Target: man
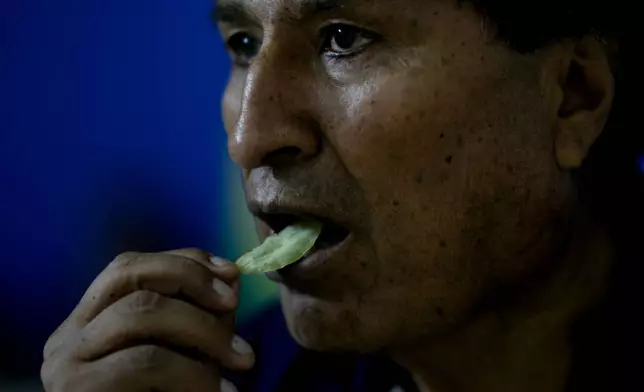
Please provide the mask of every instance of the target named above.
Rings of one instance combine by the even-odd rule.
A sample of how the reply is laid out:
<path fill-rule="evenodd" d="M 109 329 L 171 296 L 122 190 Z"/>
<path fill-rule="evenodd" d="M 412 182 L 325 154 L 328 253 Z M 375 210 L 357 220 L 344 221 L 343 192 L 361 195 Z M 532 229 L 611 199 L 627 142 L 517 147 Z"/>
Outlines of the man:
<path fill-rule="evenodd" d="M 634 229 L 618 231 L 626 209 L 613 200 L 636 200 L 636 139 L 626 141 L 621 116 L 619 10 L 572 2 L 373 0 L 221 0 L 214 15 L 234 61 L 222 107 L 231 157 L 243 170 L 249 209 L 258 217 L 258 228 L 265 237 L 304 216 L 322 221 L 325 228 L 312 256 L 268 276 L 280 285 L 283 316 L 296 346 L 291 344 L 280 316 L 270 311 L 246 337 L 260 339 L 249 344 L 233 333 L 233 314 L 237 303 L 238 271 L 233 264 L 197 250 L 120 255 L 92 284 L 79 306 L 46 344 L 42 377 L 47 391 L 219 391 L 292 391 L 513 391 L 616 390 L 619 383 L 608 370 L 615 357 L 608 357 L 606 319 L 611 275 L 618 269 L 615 239 L 635 239 Z"/>

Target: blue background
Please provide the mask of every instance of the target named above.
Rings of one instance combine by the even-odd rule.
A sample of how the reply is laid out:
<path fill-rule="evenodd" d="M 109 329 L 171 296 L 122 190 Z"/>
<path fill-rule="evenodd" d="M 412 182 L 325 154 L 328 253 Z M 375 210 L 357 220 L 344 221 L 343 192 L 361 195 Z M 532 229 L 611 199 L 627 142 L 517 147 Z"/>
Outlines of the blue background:
<path fill-rule="evenodd" d="M 229 62 L 222 43 L 210 18 L 212 0 L 120 0 L 100 1 L 78 0 L 0 0 L 0 223 L 0 390 L 3 378 L 37 378 L 44 341 L 73 308 L 91 281 L 116 254 L 129 249 L 152 251 L 197 246 L 232 259 L 256 241 L 241 201 L 236 173 L 225 153 L 225 137 L 220 118 L 219 102 L 227 77 Z M 256 280 L 254 292 L 259 298 L 272 291 Z"/>

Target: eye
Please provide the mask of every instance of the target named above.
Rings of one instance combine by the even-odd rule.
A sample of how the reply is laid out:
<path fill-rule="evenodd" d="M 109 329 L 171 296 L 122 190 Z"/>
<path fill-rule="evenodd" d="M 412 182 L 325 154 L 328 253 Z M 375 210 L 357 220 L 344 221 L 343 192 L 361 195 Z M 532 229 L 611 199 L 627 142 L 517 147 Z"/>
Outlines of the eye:
<path fill-rule="evenodd" d="M 325 28 L 322 33 L 324 39 L 322 51 L 332 56 L 338 57 L 354 55 L 360 52 L 373 42 L 376 37 L 375 34 L 364 30 L 357 27 L 345 24 L 334 24 Z"/>
<path fill-rule="evenodd" d="M 248 65 L 259 52 L 261 45 L 260 41 L 246 32 L 239 32 L 234 34 L 228 39 L 226 43 L 235 63 L 239 65 Z"/>

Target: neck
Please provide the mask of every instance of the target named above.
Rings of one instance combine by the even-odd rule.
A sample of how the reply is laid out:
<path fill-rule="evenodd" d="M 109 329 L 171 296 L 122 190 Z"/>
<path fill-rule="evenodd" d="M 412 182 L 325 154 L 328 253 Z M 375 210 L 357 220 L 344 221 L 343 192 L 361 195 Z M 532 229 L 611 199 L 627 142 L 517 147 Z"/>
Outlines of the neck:
<path fill-rule="evenodd" d="M 571 356 L 569 338 L 572 325 L 582 312 L 599 301 L 605 291 L 607 278 L 612 258 L 612 252 L 607 236 L 584 219 L 579 224 L 565 257 L 556 270 L 538 288 L 533 290 L 518 304 L 488 312 L 445 336 L 426 342 L 415 342 L 412 349 L 404 349 L 393 351 L 393 359 L 412 373 L 422 392 L 487 392 L 498 391 L 547 392 L 561 392 L 565 389 L 569 371 Z"/>

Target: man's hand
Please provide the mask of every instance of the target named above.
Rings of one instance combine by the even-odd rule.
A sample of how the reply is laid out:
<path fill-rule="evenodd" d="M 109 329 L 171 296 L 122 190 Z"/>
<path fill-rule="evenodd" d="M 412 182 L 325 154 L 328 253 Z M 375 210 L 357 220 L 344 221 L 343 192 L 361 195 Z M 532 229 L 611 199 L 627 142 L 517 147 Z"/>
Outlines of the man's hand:
<path fill-rule="evenodd" d="M 219 366 L 234 370 L 248 370 L 254 365 L 254 355 L 249 345 L 234 335 L 233 313 L 237 305 L 238 271 L 234 264 L 214 257 L 200 250 L 188 249 L 157 254 L 127 253 L 118 256 L 94 281 L 74 311 L 49 339 L 45 347 L 41 377 L 47 392 L 136 392 L 140 391 L 189 392 L 213 392 L 230 390 L 232 385 L 219 377 Z"/>

